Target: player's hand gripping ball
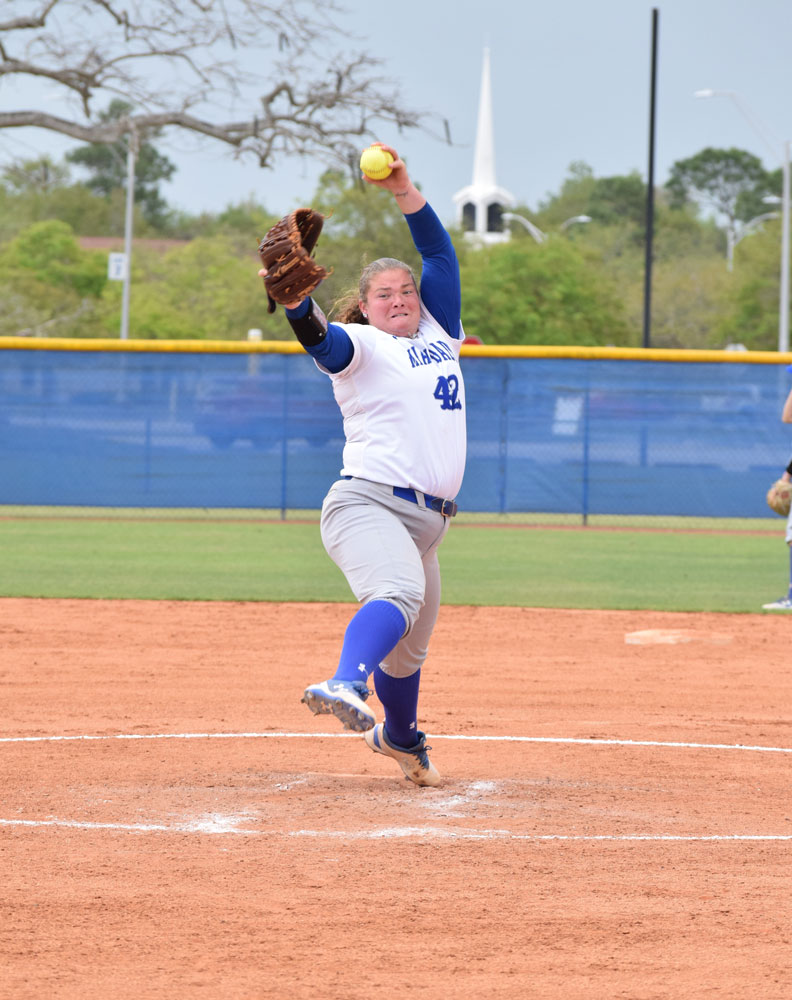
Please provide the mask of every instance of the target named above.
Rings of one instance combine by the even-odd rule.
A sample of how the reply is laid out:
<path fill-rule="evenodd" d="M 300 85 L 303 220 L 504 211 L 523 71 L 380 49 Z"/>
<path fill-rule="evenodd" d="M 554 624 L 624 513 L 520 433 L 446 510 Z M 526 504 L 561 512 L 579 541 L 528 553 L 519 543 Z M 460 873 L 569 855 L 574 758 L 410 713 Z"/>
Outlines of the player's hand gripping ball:
<path fill-rule="evenodd" d="M 374 145 L 363 150 L 360 160 L 360 170 L 369 178 L 375 180 L 382 180 L 388 177 L 392 171 L 390 165 L 393 161 L 393 156 L 381 147 Z"/>

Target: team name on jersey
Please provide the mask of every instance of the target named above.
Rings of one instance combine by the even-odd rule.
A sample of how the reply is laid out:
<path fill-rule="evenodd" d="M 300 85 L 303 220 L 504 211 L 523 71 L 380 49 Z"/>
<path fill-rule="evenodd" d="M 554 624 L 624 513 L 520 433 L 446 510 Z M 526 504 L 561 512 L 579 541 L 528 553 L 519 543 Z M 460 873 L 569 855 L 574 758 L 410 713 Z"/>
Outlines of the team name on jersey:
<path fill-rule="evenodd" d="M 448 346 L 441 341 L 431 343 L 425 347 L 420 349 L 417 345 L 411 346 L 408 351 L 408 357 L 413 368 L 434 363 L 440 364 L 444 361 L 456 361 L 454 354 Z"/>

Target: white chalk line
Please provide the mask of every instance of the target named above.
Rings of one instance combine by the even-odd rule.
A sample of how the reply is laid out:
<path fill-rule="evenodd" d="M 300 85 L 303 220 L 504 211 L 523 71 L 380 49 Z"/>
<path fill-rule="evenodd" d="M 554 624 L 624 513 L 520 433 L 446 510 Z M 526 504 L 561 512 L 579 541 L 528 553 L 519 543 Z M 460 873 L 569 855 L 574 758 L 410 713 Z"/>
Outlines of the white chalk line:
<path fill-rule="evenodd" d="M 533 737 L 528 736 L 446 734 L 427 734 L 427 739 L 452 741 L 557 744 L 574 745 L 648 747 L 705 750 L 729 750 L 788 754 L 792 754 L 792 748 L 756 745 L 600 738 Z M 0 743 L 29 743 L 52 742 L 160 740 L 259 739 L 359 739 L 362 734 L 350 732 L 331 733 L 277 732 L 262 732 L 126 734 L 93 735 L 85 734 L 78 735 L 24 736 L 0 737 Z"/>
<path fill-rule="evenodd" d="M 455 829 L 440 827 L 387 827 L 361 831 L 339 830 L 266 830 L 237 827 L 233 817 L 214 817 L 208 820 L 184 824 L 167 825 L 156 823 L 145 824 L 80 821 L 53 818 L 45 820 L 0 819 L 0 827 L 57 828 L 145 833 L 236 835 L 289 839 L 295 838 L 356 840 L 429 839 L 450 841 L 489 840 L 540 842 L 550 841 L 573 842 L 792 842 L 792 834 L 604 834 L 600 835 L 546 834 L 519 834 L 503 829 Z"/>
<path fill-rule="evenodd" d="M 57 828 L 145 833 L 189 834 L 225 834 L 277 838 L 287 838 L 375 840 L 428 838 L 447 841 L 496 840 L 536 842 L 547 841 L 572 842 L 675 842 L 792 841 L 792 834 L 632 834 L 616 835 L 518 834 L 508 830 L 477 830 L 440 827 L 391 827 L 362 831 L 340 830 L 264 830 L 239 826 L 240 820 L 249 818 L 214 814 L 183 824 L 101 822 L 53 818 L 38 820 L 0 818 L 0 827 Z M 360 738 L 360 733 L 340 733 L 244 732 L 240 733 L 186 733 L 0 737 L 0 742 L 9 743 L 132 740 L 254 739 L 273 738 L 291 739 Z M 511 736 L 479 736 L 457 734 L 453 735 L 435 735 L 430 738 L 464 741 L 638 746 L 792 753 L 792 749 L 734 744 L 715 744 L 607 739 Z"/>

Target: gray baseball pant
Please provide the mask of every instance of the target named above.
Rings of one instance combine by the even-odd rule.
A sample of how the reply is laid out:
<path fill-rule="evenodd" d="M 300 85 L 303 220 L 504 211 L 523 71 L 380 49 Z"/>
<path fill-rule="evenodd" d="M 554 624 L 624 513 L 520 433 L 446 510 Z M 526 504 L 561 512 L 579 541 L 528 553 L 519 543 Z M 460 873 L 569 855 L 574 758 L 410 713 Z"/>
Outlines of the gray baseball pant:
<path fill-rule="evenodd" d="M 335 481 L 324 500 L 320 524 L 322 541 L 329 555 L 342 571 L 358 601 L 388 600 L 399 608 L 406 619 L 405 633 L 380 667 L 392 677 L 407 677 L 420 669 L 426 657 L 430 638 L 436 622 L 440 605 L 441 583 L 437 551 L 448 529 L 448 518 L 437 512 L 393 495 L 392 487 L 359 479 Z"/>

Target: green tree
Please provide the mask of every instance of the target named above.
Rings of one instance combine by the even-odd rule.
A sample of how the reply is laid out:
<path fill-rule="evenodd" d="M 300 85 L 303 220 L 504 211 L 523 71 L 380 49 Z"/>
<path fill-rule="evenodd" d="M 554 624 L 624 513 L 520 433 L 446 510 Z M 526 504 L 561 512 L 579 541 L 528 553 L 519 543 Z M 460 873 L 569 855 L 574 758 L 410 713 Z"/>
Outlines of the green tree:
<path fill-rule="evenodd" d="M 742 233 L 740 223 L 745 223 L 758 214 L 757 209 L 762 203 L 761 198 L 771 191 L 775 179 L 764 168 L 758 157 L 738 148 L 718 149 L 708 147 L 692 157 L 674 162 L 666 187 L 670 195 L 672 207 L 681 207 L 690 202 L 712 208 L 726 220 L 727 252 L 728 267 L 732 267 L 733 249 Z"/>
<path fill-rule="evenodd" d="M 566 219 L 576 215 L 585 214 L 589 199 L 596 182 L 592 168 L 583 161 L 573 161 L 568 168 L 568 175 L 563 181 L 559 192 L 548 196 L 546 200 L 539 203 L 538 213 L 548 226 L 559 225 Z"/>
<path fill-rule="evenodd" d="M 33 224 L 17 236 L 3 251 L 2 258 L 5 267 L 18 272 L 28 272 L 37 279 L 51 286 L 67 288 L 82 296 L 99 297 L 106 281 L 106 263 L 102 254 L 81 249 L 70 227 L 57 219 Z"/>
<path fill-rule="evenodd" d="M 82 183 L 72 183 L 68 165 L 53 162 L 46 158 L 15 161 L 0 174 L 0 242 L 10 239 L 35 222 L 56 219 L 67 223 L 77 235 L 123 235 L 124 223 L 125 194 L 121 188 L 113 189 L 107 197 L 95 193 Z M 143 216 L 140 205 L 136 205 L 134 225 L 136 235 L 145 235 L 155 229 Z"/>
<path fill-rule="evenodd" d="M 698 219 L 695 207 L 688 205 L 682 208 L 672 208 L 667 203 L 662 191 L 656 201 L 655 214 L 655 227 L 653 245 L 654 260 L 694 258 L 718 258 L 722 256 L 726 247 L 725 235 L 713 219 Z M 644 246 L 640 246 L 640 255 L 643 259 Z"/>
<path fill-rule="evenodd" d="M 721 325 L 729 313 L 730 274 L 723 268 L 720 258 L 711 256 L 667 257 L 655 264 L 652 277 L 651 318 L 651 346 L 659 348 L 720 349 L 724 346 Z M 631 323 L 643 322 L 643 281 L 623 290 L 625 309 Z"/>
<path fill-rule="evenodd" d="M 737 217 L 742 220 L 748 221 L 771 211 L 773 207 L 772 200 L 770 204 L 765 199 L 777 200 L 780 204 L 782 193 L 782 168 L 767 173 L 763 184 L 752 190 L 741 192 L 738 198 L 737 209 Z"/>
<path fill-rule="evenodd" d="M 265 339 L 287 339 L 291 334 L 281 312 L 274 316 L 268 316 L 266 298 L 261 281 L 257 276 L 259 262 L 254 239 L 245 253 L 241 252 L 228 235 L 218 235 L 211 238 L 198 238 L 164 253 L 139 248 L 133 256 L 130 308 L 130 337 L 145 339 L 191 339 L 244 340 L 250 327 L 265 329 Z M 106 335 L 117 335 L 121 290 L 114 281 L 104 290 Z"/>
<path fill-rule="evenodd" d="M 244 201 L 230 204 L 218 214 L 206 218 L 206 226 L 200 234 L 210 236 L 221 233 L 234 237 L 242 238 L 247 246 L 262 238 L 268 230 L 277 220 L 263 205 L 250 198 Z"/>
<path fill-rule="evenodd" d="M 0 329 L 4 335 L 31 333 L 66 336 L 81 335 L 95 313 L 106 279 L 106 262 L 103 254 L 81 250 L 69 226 L 57 220 L 34 223 L 4 246 L 0 254 Z"/>
<path fill-rule="evenodd" d="M 623 306 L 616 289 L 600 276 L 575 245 L 561 237 L 555 237 L 540 245 L 529 241 L 513 242 L 486 247 L 468 254 L 461 268 L 463 320 L 467 332 L 479 336 L 485 344 L 568 344 L 572 345 L 627 344 L 637 341 L 637 331 L 631 331 L 625 319 Z"/>
<path fill-rule="evenodd" d="M 643 231 L 646 214 L 646 186 L 639 173 L 635 171 L 628 175 L 602 178 L 596 180 L 590 192 L 584 215 L 588 215 L 595 221 L 606 225 L 619 223 L 625 221 L 632 223 Z"/>
<path fill-rule="evenodd" d="M 740 242 L 735 251 L 737 265 L 732 276 L 727 298 L 728 310 L 720 323 L 717 331 L 722 343 L 739 342 L 754 350 L 776 350 L 778 346 L 780 290 L 780 222 L 768 222 L 762 229 L 753 233 Z"/>
<path fill-rule="evenodd" d="M 67 165 L 55 163 L 49 155 L 27 160 L 17 160 L 3 168 L 0 174 L 0 182 L 10 194 L 16 195 L 34 191 L 44 193 L 66 186 L 69 181 L 69 170 Z"/>
<path fill-rule="evenodd" d="M 726 217 L 735 220 L 742 217 L 738 214 L 738 201 L 741 195 L 768 188 L 772 180 L 757 156 L 740 149 L 716 149 L 708 147 L 692 157 L 674 162 L 672 166 L 666 188 L 671 195 L 672 207 L 682 207 L 687 201 L 694 201 L 708 205 Z"/>
<path fill-rule="evenodd" d="M 602 178 L 596 178 L 590 166 L 582 161 L 575 161 L 568 167 L 569 173 L 563 182 L 559 193 L 540 203 L 537 219 L 541 228 L 557 228 L 566 220 L 577 215 L 586 215 L 605 226 L 628 221 L 640 227 L 644 224 L 646 204 L 646 187 L 639 173 L 635 171 L 627 175 Z"/>
<path fill-rule="evenodd" d="M 135 161 L 135 175 L 134 192 L 135 202 L 142 206 L 144 217 L 156 226 L 164 220 L 166 204 L 159 191 L 159 182 L 170 179 L 177 168 L 168 159 L 157 151 L 151 140 L 160 136 L 162 130 L 150 128 L 141 134 Z M 127 168 L 128 136 L 111 143 L 91 143 L 66 153 L 66 161 L 87 169 L 89 176 L 86 186 L 95 193 L 106 198 L 114 191 L 126 187 Z M 129 116 L 133 109 L 131 103 L 116 98 L 98 117 L 100 122 L 114 122 Z"/>
<path fill-rule="evenodd" d="M 519 226 L 509 244 L 479 249 L 452 230 L 462 267 L 464 324 L 468 333 L 480 335 L 485 343 L 639 344 L 643 310 L 644 248 L 638 177 L 597 179 L 585 164 L 577 164 L 538 214 L 524 210 L 549 236 L 541 247 Z M 119 188 L 106 198 L 70 181 L 57 165 L 31 163 L 0 179 L 0 333 L 27 331 L 41 335 L 118 336 L 121 283 L 105 281 L 106 255 L 81 252 L 74 234 L 120 233 L 124 198 Z M 250 327 L 262 327 L 266 339 L 292 339 L 281 311 L 269 316 L 258 271 L 257 242 L 276 218 L 252 199 L 228 206 L 223 212 L 192 217 L 169 213 L 164 226 L 155 229 L 140 216 L 134 231 L 194 237 L 165 255 L 137 244 L 133 253 L 131 336 L 148 338 L 243 339 Z M 770 221 L 735 243 L 736 272 L 729 274 L 721 264 L 727 237 L 714 217 L 702 218 L 693 199 L 673 208 L 668 192 L 657 190 L 652 307 L 652 344 L 669 347 L 719 347 L 736 340 L 750 347 L 773 349 L 777 342 L 779 223 Z M 317 292 L 318 301 L 330 314 L 337 299 L 350 290 L 354 295 L 362 266 L 379 256 L 398 256 L 420 271 L 420 262 L 402 216 L 392 197 L 337 170 L 324 174 L 310 203 L 327 215 L 316 258 L 333 272 Z M 603 209 L 598 220 L 559 233 L 560 224 L 576 214 L 588 214 L 598 199 Z M 769 191 L 779 190 L 780 174 L 769 174 Z M 53 218 L 71 224 L 51 230 Z"/>

